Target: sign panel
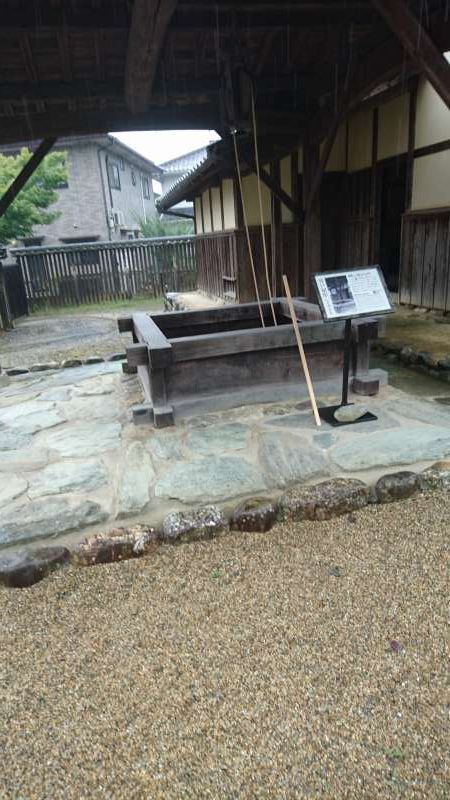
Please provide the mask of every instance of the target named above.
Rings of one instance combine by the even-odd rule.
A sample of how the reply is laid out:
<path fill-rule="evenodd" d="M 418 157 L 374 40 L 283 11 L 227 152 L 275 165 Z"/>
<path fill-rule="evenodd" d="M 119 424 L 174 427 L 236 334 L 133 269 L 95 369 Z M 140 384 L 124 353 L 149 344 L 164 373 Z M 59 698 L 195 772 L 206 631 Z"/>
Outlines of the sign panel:
<path fill-rule="evenodd" d="M 368 267 L 313 274 L 313 278 L 324 320 L 331 321 L 353 318 L 354 317 L 381 314 L 393 312 L 394 308 L 389 297 L 382 273 L 379 266 Z"/>

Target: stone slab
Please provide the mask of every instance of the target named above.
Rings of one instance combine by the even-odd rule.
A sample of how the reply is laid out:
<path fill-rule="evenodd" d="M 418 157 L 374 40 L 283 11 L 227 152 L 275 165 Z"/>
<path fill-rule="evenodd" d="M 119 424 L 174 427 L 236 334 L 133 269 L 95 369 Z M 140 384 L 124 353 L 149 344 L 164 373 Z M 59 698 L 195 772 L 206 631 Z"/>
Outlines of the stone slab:
<path fill-rule="evenodd" d="M 229 450 L 241 450 L 246 448 L 249 436 L 249 426 L 238 422 L 230 422 L 232 423 L 216 426 L 212 426 L 202 429 L 195 430 L 187 436 L 186 445 L 192 452 L 204 455 L 216 452 L 221 452 Z"/>
<path fill-rule="evenodd" d="M 450 430 L 431 426 L 410 426 L 363 436 L 353 437 L 334 447 L 331 452 L 332 461 L 341 469 L 348 472 L 368 469 L 377 467 L 412 464 L 446 457 L 450 452 Z"/>
<path fill-rule="evenodd" d="M 0 481 L 0 510 L 5 505 L 11 502 L 24 493 L 27 489 L 29 482 L 19 475 L 13 473 L 6 476 L 4 480 Z"/>
<path fill-rule="evenodd" d="M 39 434 L 39 443 L 49 449 L 58 452 L 62 458 L 79 458 L 100 455 L 106 451 L 119 447 L 121 435 L 121 425 L 115 422 L 78 423 L 65 426 L 56 430 Z"/>
<path fill-rule="evenodd" d="M 135 441 L 130 444 L 121 462 L 121 474 L 118 495 L 118 516 L 120 517 L 136 513 L 144 509 L 150 499 L 150 486 L 156 474 L 149 454 L 141 442 Z"/>
<path fill-rule="evenodd" d="M 258 468 L 243 459 L 236 456 L 208 456 L 189 462 L 179 462 L 172 466 L 156 483 L 155 492 L 157 497 L 176 499 L 186 503 L 194 503 L 200 501 L 224 500 L 232 497 L 260 492 L 266 488 L 266 483 L 264 477 Z"/>
<path fill-rule="evenodd" d="M 42 496 L 76 492 L 90 493 L 108 484 L 108 472 L 102 462 L 93 460 L 91 461 L 64 461 L 49 465 L 31 478 L 28 493 L 30 498 L 34 499 Z"/>
<path fill-rule="evenodd" d="M 42 448 L 33 448 L 29 449 L 26 448 L 19 450 L 2 451 L 0 457 L 0 473 L 7 473 L 15 471 L 31 471 L 44 468 L 48 462 L 49 458 L 48 451 Z"/>
<path fill-rule="evenodd" d="M 271 487 L 283 487 L 292 483 L 300 483 L 318 477 L 325 477 L 329 475 L 329 465 L 323 452 L 305 438 L 280 431 L 281 432 L 265 432 L 261 434 L 259 441 L 259 457 L 261 465 L 265 473 L 267 485 Z"/>
<path fill-rule="evenodd" d="M 50 536 L 57 536 L 70 531 L 81 529 L 89 525 L 104 522 L 109 516 L 108 512 L 97 503 L 85 498 L 76 498 L 63 496 L 47 497 L 35 500 L 22 505 L 6 506 L 3 510 L 0 520 L 0 544 L 9 544 L 13 542 L 23 542 Z"/>
<path fill-rule="evenodd" d="M 182 445 L 180 437 L 178 433 L 173 434 L 173 433 L 166 432 L 161 434 L 155 433 L 148 441 L 147 446 L 151 453 L 157 458 L 163 460 L 178 460 L 182 458 Z"/>
<path fill-rule="evenodd" d="M 0 422 L 0 451 L 20 450 L 20 449 L 31 446 L 32 440 L 31 435 L 23 433 L 19 430 L 14 429 L 3 426 Z"/>

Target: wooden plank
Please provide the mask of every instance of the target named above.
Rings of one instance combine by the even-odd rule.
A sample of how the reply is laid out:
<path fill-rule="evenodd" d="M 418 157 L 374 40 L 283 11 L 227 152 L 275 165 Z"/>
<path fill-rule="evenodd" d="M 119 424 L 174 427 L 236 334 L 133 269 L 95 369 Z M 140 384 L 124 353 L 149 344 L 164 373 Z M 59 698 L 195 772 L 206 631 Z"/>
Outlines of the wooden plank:
<path fill-rule="evenodd" d="M 296 347 L 295 333 L 292 325 L 283 325 L 276 328 L 255 328 L 242 331 L 234 331 L 215 333 L 207 335 L 175 338 L 171 340 L 174 362 L 194 360 L 253 351 L 277 349 L 285 347 Z M 340 322 L 326 324 L 314 321 L 302 323 L 302 336 L 305 344 L 310 344 L 344 339 L 344 323 Z"/>
<path fill-rule="evenodd" d="M 233 322 L 234 321 L 250 319 L 257 319 L 259 312 L 257 303 L 252 302 L 239 305 L 233 304 L 197 311 L 166 312 L 152 315 L 152 319 L 163 331 L 165 327 L 169 328 L 186 327 L 199 324 L 204 325 L 208 324 Z M 261 306 L 265 314 L 270 314 L 270 303 L 267 301 L 262 301 Z M 279 302 L 276 298 L 274 302 Z"/>
<path fill-rule="evenodd" d="M 159 62 L 159 58 L 168 26 L 177 4 L 177 0 L 134 0 L 128 43 L 125 73 L 125 97 L 128 108 L 134 113 L 147 111 L 150 105 L 154 80 Z"/>
<path fill-rule="evenodd" d="M 446 310 L 446 293 L 449 267 L 447 254 L 448 252 L 448 242 L 449 218 L 441 217 L 436 217 L 437 231 L 436 253 L 435 276 L 435 281 L 433 299 L 433 309 Z"/>
<path fill-rule="evenodd" d="M 133 366 L 135 367 L 149 365 L 149 351 L 147 345 L 139 343 L 135 343 L 128 346 L 126 349 L 127 362 L 129 366 Z"/>
<path fill-rule="evenodd" d="M 425 236 L 425 241 L 423 263 L 422 294 L 421 305 L 428 308 L 433 308 L 434 291 L 436 267 L 437 231 L 437 219 L 431 219 L 426 221 L 425 226 L 426 235 Z"/>
<path fill-rule="evenodd" d="M 162 368 L 168 366 L 172 363 L 172 348 L 171 344 L 157 325 L 150 316 L 142 312 L 133 314 L 133 329 L 138 341 L 147 345 L 149 353 L 149 363 L 152 369 Z"/>
<path fill-rule="evenodd" d="M 372 2 L 399 40 L 413 61 L 420 69 L 450 110 L 450 66 L 438 47 L 404 0 L 372 0 Z"/>

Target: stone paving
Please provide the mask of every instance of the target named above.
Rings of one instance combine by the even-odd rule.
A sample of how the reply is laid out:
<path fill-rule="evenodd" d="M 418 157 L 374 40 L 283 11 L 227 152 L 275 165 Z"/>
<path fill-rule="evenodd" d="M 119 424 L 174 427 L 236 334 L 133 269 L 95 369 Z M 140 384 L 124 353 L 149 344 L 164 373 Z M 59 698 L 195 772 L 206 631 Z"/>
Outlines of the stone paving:
<path fill-rule="evenodd" d="M 116 525 L 118 519 L 159 524 L 170 511 L 212 502 L 230 511 L 241 498 L 260 496 L 274 497 L 292 485 L 310 483 L 333 476 L 358 477 L 370 482 L 388 469 L 394 471 L 400 466 L 423 467 L 450 454 L 450 407 L 427 398 L 416 399 L 388 386 L 366 404 L 379 420 L 333 429 L 324 423 L 320 429 L 315 426 L 306 397 L 291 402 L 249 406 L 177 421 L 177 427 L 158 431 L 146 425 L 133 426 L 129 407 L 142 400 L 136 376 L 123 376 L 120 362 L 113 362 L 8 378 L 0 388 L 0 546 L 23 544 L 38 539 L 76 542 L 88 534 Z M 331 403 L 333 397 L 321 396 L 320 403 Z"/>

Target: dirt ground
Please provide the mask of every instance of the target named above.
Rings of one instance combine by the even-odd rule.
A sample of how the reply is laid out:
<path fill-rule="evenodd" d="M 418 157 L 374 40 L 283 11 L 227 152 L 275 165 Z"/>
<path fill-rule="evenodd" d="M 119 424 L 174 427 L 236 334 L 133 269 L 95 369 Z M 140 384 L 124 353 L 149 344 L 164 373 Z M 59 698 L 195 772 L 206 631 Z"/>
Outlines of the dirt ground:
<path fill-rule="evenodd" d="M 400 307 L 395 314 L 387 318 L 386 340 L 412 347 L 417 351 L 429 352 L 438 359 L 450 356 L 450 316 L 444 317 L 433 313 L 408 309 Z"/>
<path fill-rule="evenodd" d="M 172 800 L 213 798 L 219 800 L 294 798 L 443 800 L 450 795 L 448 748 L 448 530 L 450 494 L 444 493 L 384 506 L 370 506 L 357 513 L 327 522 L 280 525 L 267 534 L 231 534 L 212 541 L 162 547 L 152 557 L 122 564 L 63 571 L 26 590 L 0 590 L 0 676 L 3 697 L 0 706 L 1 798 L 50 799 L 94 798 Z"/>

